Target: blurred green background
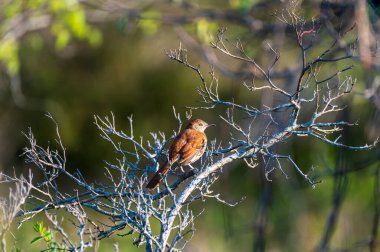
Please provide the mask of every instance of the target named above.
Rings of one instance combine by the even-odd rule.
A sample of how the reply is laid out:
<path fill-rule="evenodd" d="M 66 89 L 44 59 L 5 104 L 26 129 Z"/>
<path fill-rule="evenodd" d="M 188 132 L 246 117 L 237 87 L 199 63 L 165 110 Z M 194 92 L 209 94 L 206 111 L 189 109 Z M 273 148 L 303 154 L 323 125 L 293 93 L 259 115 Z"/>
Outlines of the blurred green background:
<path fill-rule="evenodd" d="M 113 159 L 112 147 L 102 140 L 93 122 L 93 116 L 114 113 L 120 129 L 128 130 L 128 116 L 133 115 L 136 136 L 149 137 L 149 132 L 163 131 L 168 137 L 177 126 L 172 107 L 185 118 L 186 106 L 199 106 L 201 100 L 196 90 L 201 83 L 195 73 L 168 59 L 164 51 L 178 48 L 180 42 L 188 51 L 190 61 L 199 66 L 205 75 L 210 69 L 201 49 L 209 48 L 209 43 L 219 27 L 228 27 L 227 36 L 233 39 L 240 38 L 251 55 L 263 64 L 268 64 L 269 54 L 264 50 L 267 41 L 280 51 L 282 57 L 279 63 L 280 70 L 299 66 L 299 53 L 293 33 L 265 27 L 279 22 L 273 14 L 289 6 L 281 1 L 232 0 L 210 1 L 82 1 L 14 0 L 2 2 L 0 21 L 0 59 L 2 63 L 0 86 L 0 169 L 6 173 L 21 172 L 29 169 L 20 155 L 27 142 L 21 133 L 31 127 L 39 143 L 45 147 L 55 136 L 54 125 L 44 114 L 49 111 L 59 123 L 70 169 L 80 168 L 88 180 L 100 180 L 103 176 L 103 160 Z M 261 164 L 255 169 L 248 168 L 243 162 L 237 162 L 225 168 L 213 188 L 228 202 L 236 202 L 245 197 L 236 207 L 229 207 L 213 200 L 198 202 L 192 206 L 196 213 L 205 210 L 196 221 L 196 233 L 185 251 L 263 251 L 312 251 L 321 244 L 331 212 L 337 213 L 335 227 L 329 238 L 329 251 L 368 251 L 368 242 L 371 237 L 378 199 L 374 192 L 376 173 L 379 169 L 379 148 L 358 152 L 337 149 L 312 139 L 295 138 L 280 147 L 284 154 L 293 156 L 305 173 L 314 168 L 312 175 L 322 181 L 314 190 L 290 167 L 286 167 L 289 179 L 278 173 L 271 175 L 273 182 L 266 181 Z M 345 101 L 349 107 L 346 117 L 350 121 L 358 121 L 359 126 L 348 128 L 344 133 L 348 143 L 358 145 L 373 142 L 379 135 L 379 106 L 365 95 L 371 85 L 379 85 L 380 74 L 376 68 L 366 68 L 355 60 L 355 69 L 350 72 L 357 81 L 356 92 Z M 258 95 L 248 96 L 240 78 L 232 78 L 217 70 L 221 97 L 260 104 L 262 97 Z M 41 251 L 43 244 L 29 244 L 35 236 L 32 225 L 38 220 L 34 220 L 8 235 L 8 247 L 14 243 L 24 251 Z M 194 110 L 192 115 L 219 125 L 208 134 L 211 139 L 223 140 L 230 130 L 219 117 L 224 109 L 211 110 Z M 45 26 L 26 29 L 21 35 L 9 34 L 15 24 L 14 17 L 25 12 L 25 20 L 48 15 L 51 20 Z M 144 251 L 133 246 L 130 237 L 114 237 L 100 242 L 99 251 L 111 251 L 116 241 L 122 251 Z M 349 25 L 352 11 L 356 1 L 348 1 L 346 5 L 339 1 L 331 1 L 340 5 L 341 16 L 330 17 L 330 26 Z M 321 1 L 303 1 L 298 8 L 307 18 L 320 17 L 322 8 Z M 320 36 L 312 54 L 316 55 L 332 41 L 330 34 L 321 28 Z M 219 54 L 219 61 L 236 72 L 247 68 Z M 354 170 L 345 176 L 333 176 L 342 166 Z M 377 16 L 373 12 L 370 16 L 375 35 L 379 24 Z M 262 28 L 249 26 L 251 20 L 261 21 Z M 19 30 L 35 23 L 25 21 Z M 107 3 L 111 6 L 116 3 L 121 4 L 107 9 Z M 338 200 L 338 210 L 332 210 Z M 334 197 L 337 187 L 341 193 Z"/>

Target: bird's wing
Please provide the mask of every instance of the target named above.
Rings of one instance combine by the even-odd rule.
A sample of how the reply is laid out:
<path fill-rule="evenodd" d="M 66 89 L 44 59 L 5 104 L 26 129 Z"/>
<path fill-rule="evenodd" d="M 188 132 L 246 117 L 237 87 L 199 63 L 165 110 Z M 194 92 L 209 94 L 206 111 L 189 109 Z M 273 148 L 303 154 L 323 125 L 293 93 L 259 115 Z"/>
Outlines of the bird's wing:
<path fill-rule="evenodd" d="M 184 162 L 190 158 L 190 159 L 194 156 L 194 152 L 197 151 L 204 149 L 205 141 L 204 133 L 196 131 L 194 131 L 190 133 L 192 134 L 187 134 L 187 144 L 183 146 L 183 147 L 180 151 L 180 155 L 181 163 Z"/>
<path fill-rule="evenodd" d="M 180 150 L 186 145 L 187 141 L 186 133 L 185 135 L 184 132 L 180 134 L 174 139 L 169 151 L 169 157 L 170 163 L 174 163 L 179 157 Z"/>

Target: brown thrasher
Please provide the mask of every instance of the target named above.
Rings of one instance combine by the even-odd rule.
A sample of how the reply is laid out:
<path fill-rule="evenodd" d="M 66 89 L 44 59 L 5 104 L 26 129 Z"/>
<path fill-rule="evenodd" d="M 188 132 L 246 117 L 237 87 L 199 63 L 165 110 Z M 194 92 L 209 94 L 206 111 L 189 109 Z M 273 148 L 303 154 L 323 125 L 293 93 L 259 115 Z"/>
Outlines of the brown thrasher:
<path fill-rule="evenodd" d="M 185 165 L 189 165 L 195 162 L 202 156 L 205 151 L 207 142 L 207 138 L 204 132 L 206 128 L 210 126 L 214 126 L 214 124 L 208 124 L 200 119 L 195 119 L 190 121 L 185 130 L 175 137 L 171 145 L 168 153 L 169 155 L 168 159 L 160 168 L 149 182 L 146 187 L 150 189 L 153 189 L 157 187 L 161 180 L 170 169 L 172 165 L 176 162 L 181 166 Z"/>

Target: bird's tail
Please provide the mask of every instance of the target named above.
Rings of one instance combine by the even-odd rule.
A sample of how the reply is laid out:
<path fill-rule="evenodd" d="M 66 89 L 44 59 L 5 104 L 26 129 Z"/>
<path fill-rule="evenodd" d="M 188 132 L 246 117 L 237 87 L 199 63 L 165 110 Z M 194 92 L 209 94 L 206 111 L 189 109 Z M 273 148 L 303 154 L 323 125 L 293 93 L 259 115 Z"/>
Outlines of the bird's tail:
<path fill-rule="evenodd" d="M 152 189 L 155 189 L 157 187 L 162 179 L 170 169 L 171 166 L 168 161 L 166 161 L 155 174 L 149 182 L 146 187 L 146 188 L 154 190 Z"/>

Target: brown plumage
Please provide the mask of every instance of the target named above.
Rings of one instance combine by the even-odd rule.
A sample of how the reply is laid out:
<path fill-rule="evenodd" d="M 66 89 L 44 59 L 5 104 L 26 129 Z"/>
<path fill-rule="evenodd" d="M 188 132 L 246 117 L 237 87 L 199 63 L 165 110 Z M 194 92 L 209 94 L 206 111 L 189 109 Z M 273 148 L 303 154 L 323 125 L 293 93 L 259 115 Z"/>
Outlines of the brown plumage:
<path fill-rule="evenodd" d="M 156 188 L 159 184 L 161 180 L 170 169 L 172 165 L 176 162 L 181 166 L 188 165 L 192 164 L 200 158 L 203 154 L 206 148 L 207 142 L 207 138 L 204 132 L 206 128 L 212 125 L 207 123 L 200 119 L 191 120 L 185 130 L 175 137 L 169 149 L 169 155 L 168 159 L 160 168 L 155 174 L 149 182 L 146 187 L 150 189 Z"/>

